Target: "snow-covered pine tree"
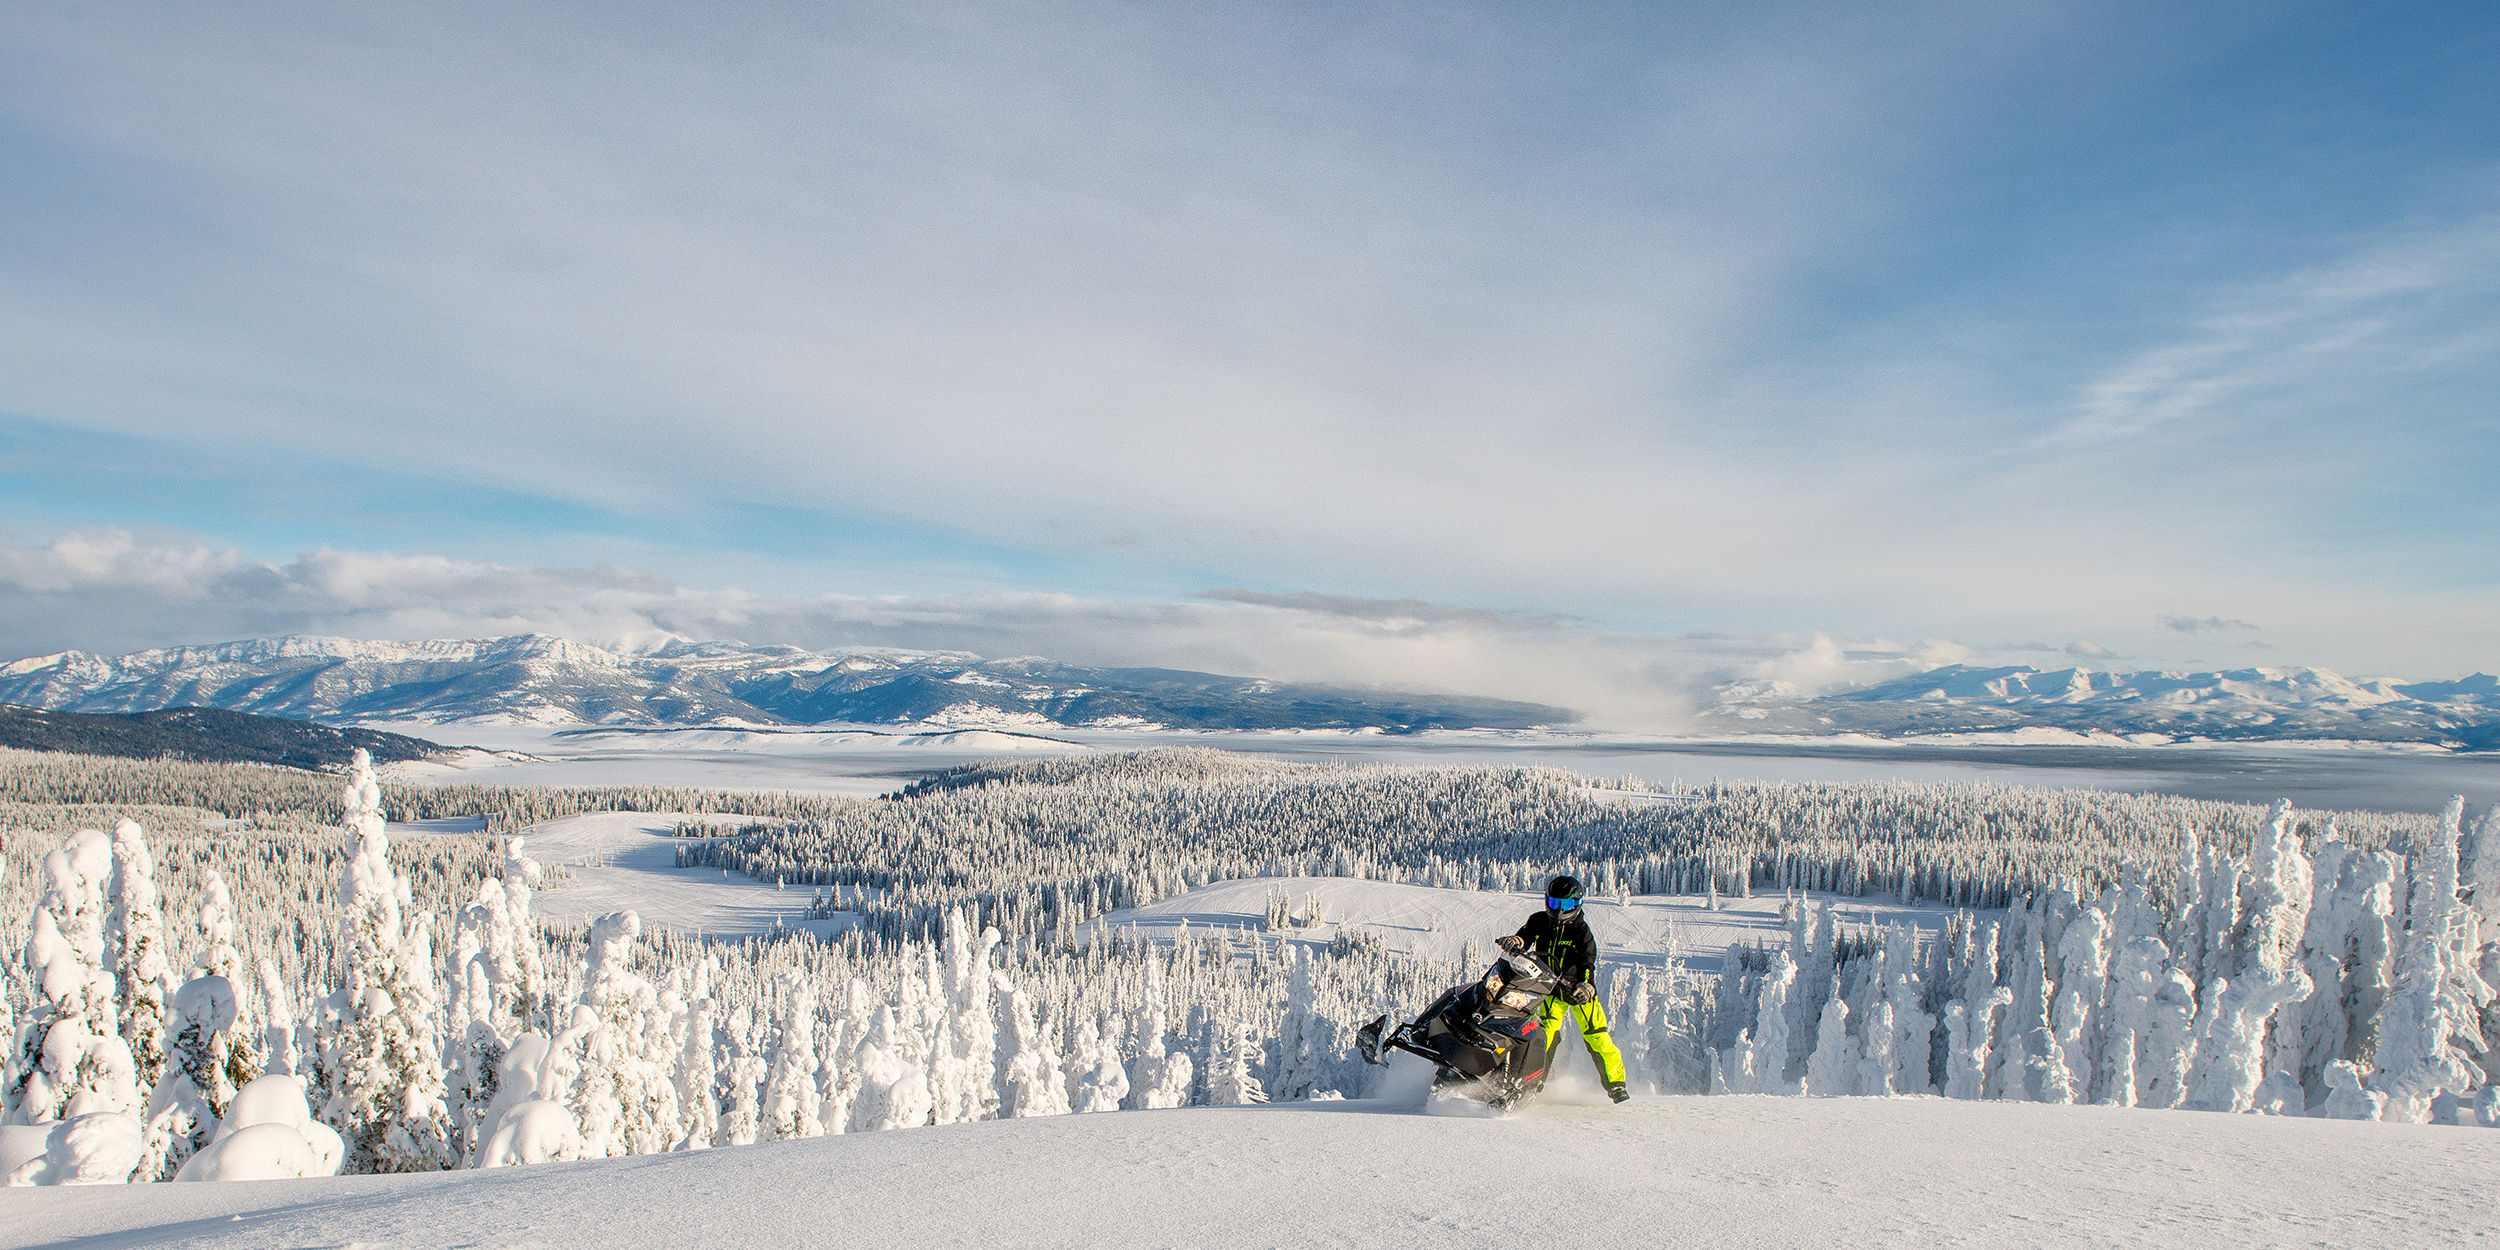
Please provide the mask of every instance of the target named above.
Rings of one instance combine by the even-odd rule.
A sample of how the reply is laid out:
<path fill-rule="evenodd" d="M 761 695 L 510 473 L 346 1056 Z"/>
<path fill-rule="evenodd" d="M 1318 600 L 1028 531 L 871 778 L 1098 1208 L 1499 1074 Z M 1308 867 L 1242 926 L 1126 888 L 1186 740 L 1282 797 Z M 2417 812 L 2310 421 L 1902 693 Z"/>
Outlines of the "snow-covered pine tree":
<path fill-rule="evenodd" d="M 1239 1106 L 1266 1102 L 1267 1094 L 1253 1071 L 1253 1057 L 1258 1046 L 1245 1025 L 1217 1022 L 1213 1026 L 1214 1048 L 1206 1079 L 1206 1103 L 1211 1106 Z"/>
<path fill-rule="evenodd" d="M 976 935 L 961 908 L 948 912 L 943 955 L 947 978 L 953 1070 L 942 1089 L 942 1100 L 934 1113 L 941 1124 L 997 1117 L 1000 1103 L 995 951 L 1001 939 L 998 929 L 986 926 Z"/>
<path fill-rule="evenodd" d="M 1318 992 L 1308 951 L 1295 945 L 1286 952 L 1288 989 L 1283 1017 L 1276 1031 L 1278 1058 L 1273 1081 L 1268 1083 L 1267 1093 L 1274 1101 L 1292 1101 L 1306 1098 L 1318 1088 L 1324 1067 L 1332 1056 L 1326 1050 L 1333 1038 L 1320 1026 Z"/>
<path fill-rule="evenodd" d="M 1118 1051 L 1116 1018 L 1104 1017 L 1098 1021 L 1094 1013 L 1086 1012 L 1079 1016 L 1078 1056 L 1071 1072 L 1071 1108 L 1078 1113 L 1118 1111 L 1128 1094 L 1128 1079 Z"/>
<path fill-rule="evenodd" d="M 857 1093 L 850 1109 L 847 1132 L 866 1132 L 917 1127 L 927 1123 L 933 1103 L 926 1082 L 926 1069 L 909 1030 L 899 1023 L 891 1006 L 880 1006 L 852 1054 L 852 1063 L 858 1074 Z"/>
<path fill-rule="evenodd" d="M 2054 1087 L 2066 1093 L 2065 1101 L 2090 1102 L 2099 1059 L 2105 1000 L 2109 992 L 2111 922 L 2101 908 L 2086 906 L 2067 924 L 2059 945 L 2062 978 L 2056 991 L 2052 1025 L 2057 1043 L 2056 1060 L 2065 1068 Z"/>
<path fill-rule="evenodd" d="M 24 959 L 29 982 L 39 999 L 19 1036 L 15 1081 L 7 1093 L 6 1122 L 19 1125 L 43 1125 L 91 1113 L 116 1112 L 135 1116 L 143 1108 L 133 1055 L 119 1035 L 119 1003 L 115 979 L 105 966 L 113 858 L 111 840 L 98 829 L 75 833 L 42 861 L 47 888 L 34 913 Z"/>
<path fill-rule="evenodd" d="M 220 1131 L 220 1121 L 243 1082 L 235 1081 L 233 1036 L 238 1020 L 238 999 L 233 984 L 221 975 L 205 974 L 187 981 L 173 997 L 175 1030 L 169 1060 L 151 1092 L 145 1122 L 144 1154 L 135 1176 L 147 1180 L 169 1179 Z"/>
<path fill-rule="evenodd" d="M 127 818 L 115 822 L 112 833 L 113 877 L 106 945 L 106 967 L 115 977 L 120 1034 L 132 1053 L 137 1081 L 143 1088 L 152 1087 L 165 1068 L 167 1035 L 165 1001 L 172 989 L 165 923 L 154 875 L 154 863 L 142 826 Z"/>
<path fill-rule="evenodd" d="M 265 1015 L 259 1048 L 264 1074 L 306 1075 L 305 1056 L 316 1050 L 295 1014 L 292 996 L 275 962 L 266 955 L 257 960 L 256 970 Z"/>
<path fill-rule="evenodd" d="M 815 1039 L 817 1006 L 813 983 L 802 979 L 790 990 L 760 1101 L 761 1140 L 771 1141 L 817 1137 L 826 1131 L 821 1119 L 822 1098 L 817 1079 L 820 1062 Z"/>
<path fill-rule="evenodd" d="M 686 1026 L 675 1073 L 678 1103 L 684 1129 L 672 1149 L 683 1150 L 707 1149 L 717 1143 L 721 1127 L 721 1107 L 716 1091 L 719 1075 L 715 1061 L 718 1027 L 716 1008 L 712 993 L 712 976 L 717 964 L 715 955 L 707 951 L 693 966 Z"/>
<path fill-rule="evenodd" d="M 2012 1002 L 2012 993 L 1996 984 L 1999 924 L 1993 920 L 1966 925 L 1969 941 L 1958 999 L 1948 1006 L 1948 1041 L 1946 1097 L 1975 1100 L 1982 1097 L 1997 1031 L 1997 1019 Z"/>
<path fill-rule="evenodd" d="M 1801 1093 L 1821 1097 L 1840 1097 L 1854 1095 L 1858 1090 L 1862 1052 L 1859 1042 L 1848 1030 L 1850 1007 L 1838 984 L 1838 975 L 1835 971 L 1834 980 L 1820 1013 L 1814 1050 L 1810 1055 Z"/>
<path fill-rule="evenodd" d="M 1187 1049 L 1168 1046 L 1167 998 L 1162 960 L 1151 954 L 1145 961 L 1144 992 L 1137 1032 L 1140 1039 L 1138 1054 L 1131 1062 L 1129 1106 L 1133 1109 L 1163 1109 L 1187 1105 L 1195 1076 Z"/>
<path fill-rule="evenodd" d="M 597 1014 L 596 1024 L 582 1040 L 582 1067 L 574 1108 L 585 1148 L 590 1157 L 659 1153 L 680 1137 L 676 1091 L 672 1077 L 676 1051 L 653 985 L 633 970 L 633 949 L 642 929 L 638 914 L 630 910 L 601 916 L 593 923 L 581 1003 Z"/>
<path fill-rule="evenodd" d="M 1008 1119 L 1070 1114 L 1066 1085 L 1058 1056 L 1025 991 L 1013 988 L 1005 997 L 1008 1049 L 1000 1064 L 1001 1114 Z"/>
<path fill-rule="evenodd" d="M 2379 1071 L 2370 1087 L 2387 1096 L 2386 1119 L 2420 1123 L 2438 1093 L 2465 1094 L 2481 1085 L 2482 1072 L 2470 1057 L 2481 1050 L 2480 1011 L 2494 995 L 2462 948 L 2479 927 L 2479 917 L 2457 897 L 2463 801 L 2452 799 L 2431 837 L 2411 855 L 2411 888 L 2396 987 L 2385 1008 L 2376 1046 Z"/>
<path fill-rule="evenodd" d="M 770 1072 L 769 1060 L 761 1041 L 760 1008 L 743 1003 L 733 1007 L 722 1037 L 728 1061 L 720 1065 L 727 1091 L 717 1145 L 748 1145 L 763 1139 L 761 1092 Z"/>
<path fill-rule="evenodd" d="M 449 1111 L 445 1100 L 438 996 L 434 989 L 431 929 L 423 913 L 408 924 L 409 888 L 390 863 L 378 788 L 367 752 L 356 751 L 342 798 L 346 829 L 357 847 L 343 874 L 339 900 L 347 915 L 341 943 L 348 953 L 346 985 L 323 1004 L 320 1046 L 322 1105 L 319 1115 L 348 1143 L 348 1172 L 434 1171 L 455 1163 Z"/>
<path fill-rule="evenodd" d="M 1797 965 L 1786 949 L 1770 951 L 1770 965 L 1762 978 L 1755 1025 L 1746 1067 L 1753 1075 L 1751 1093 L 1786 1094 L 1793 1091 L 1787 1076 L 1790 1049 L 1788 1000 L 1796 979 Z"/>
<path fill-rule="evenodd" d="M 1885 939 L 1891 953 L 1887 963 L 1885 987 L 1894 1034 L 1891 1045 L 1892 1066 L 1888 1084 L 1892 1093 L 1924 1095 L 1934 1092 L 1932 1061 L 1935 1018 L 1924 1009 L 1925 992 L 1917 956 L 1918 930 L 1908 924 L 1890 927 Z"/>

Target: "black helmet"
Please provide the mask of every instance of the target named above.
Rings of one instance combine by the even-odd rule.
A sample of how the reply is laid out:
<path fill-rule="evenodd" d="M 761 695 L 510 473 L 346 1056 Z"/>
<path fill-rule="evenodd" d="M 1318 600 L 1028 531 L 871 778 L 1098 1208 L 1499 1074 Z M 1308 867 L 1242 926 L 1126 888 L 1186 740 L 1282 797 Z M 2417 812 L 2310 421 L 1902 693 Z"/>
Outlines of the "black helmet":
<path fill-rule="evenodd" d="M 1558 875 L 1550 880 L 1546 889 L 1546 905 L 1549 911 L 1564 912 L 1577 910 L 1584 895 L 1583 885 L 1576 878 L 1568 875 Z"/>

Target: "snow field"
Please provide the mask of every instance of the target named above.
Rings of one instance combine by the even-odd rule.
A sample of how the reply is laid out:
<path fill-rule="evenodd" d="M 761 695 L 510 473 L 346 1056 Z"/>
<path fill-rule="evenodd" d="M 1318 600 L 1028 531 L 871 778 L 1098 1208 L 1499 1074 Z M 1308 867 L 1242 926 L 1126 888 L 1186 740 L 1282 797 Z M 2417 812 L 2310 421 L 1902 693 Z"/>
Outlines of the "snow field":
<path fill-rule="evenodd" d="M 1553 1240 L 1572 1245 L 1807 1246 L 2417 1246 L 2469 1244 L 2500 1232 L 2490 1195 L 2500 1136 L 2411 1126 L 1912 1099 L 1639 1098 L 1620 1108 L 1535 1105 L 1500 1121 L 1419 1116 L 1389 1102 L 1329 1102 L 1003 1121 L 501 1171 L 171 1187 L 143 1186 L 9 1192 L 0 1247 L 261 1247 L 616 1246 L 1137 1247 L 1438 1247 Z"/>
<path fill-rule="evenodd" d="M 744 817 L 696 814 L 593 813 L 542 822 L 524 830 L 530 854 L 550 871 L 549 886 L 535 898 L 534 913 L 551 921 L 583 925 L 603 914 L 636 910 L 645 925 L 685 934 L 736 938 L 767 935 L 777 930 L 826 938 L 855 923 L 855 917 L 808 918 L 813 891 L 795 886 L 786 887 L 713 868 L 678 868 L 674 858 L 684 841 L 671 835 L 680 822 L 717 822 L 732 830 Z"/>

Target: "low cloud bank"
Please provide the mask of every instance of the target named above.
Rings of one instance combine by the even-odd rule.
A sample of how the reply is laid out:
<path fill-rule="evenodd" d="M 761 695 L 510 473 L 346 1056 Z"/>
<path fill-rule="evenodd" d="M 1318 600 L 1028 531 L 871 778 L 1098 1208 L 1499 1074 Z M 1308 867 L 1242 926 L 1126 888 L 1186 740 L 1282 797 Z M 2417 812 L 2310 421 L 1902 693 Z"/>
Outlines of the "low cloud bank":
<path fill-rule="evenodd" d="M 76 531 L 47 545 L 0 545 L 0 646 L 11 658 L 73 649 L 106 654 L 295 633 L 398 639 L 546 633 L 611 647 L 643 646 L 669 636 L 820 647 L 870 645 L 971 651 L 991 658 L 1032 654 L 1084 665 L 1173 667 L 1285 680 L 1405 687 L 1569 706 L 1596 728 L 1674 729 L 1726 682 L 1775 683 L 1802 693 L 1878 680 L 1965 658 L 1967 650 L 1949 642 L 1845 639 L 1823 634 L 1724 633 L 1661 636 L 1605 631 L 1571 617 L 1509 614 L 1421 601 L 1216 589 L 1195 602 L 1117 603 L 1056 594 L 1002 593 L 918 597 L 776 596 L 687 588 L 655 574 L 622 567 L 526 568 L 401 553 L 316 550 L 279 565 L 178 532 Z"/>

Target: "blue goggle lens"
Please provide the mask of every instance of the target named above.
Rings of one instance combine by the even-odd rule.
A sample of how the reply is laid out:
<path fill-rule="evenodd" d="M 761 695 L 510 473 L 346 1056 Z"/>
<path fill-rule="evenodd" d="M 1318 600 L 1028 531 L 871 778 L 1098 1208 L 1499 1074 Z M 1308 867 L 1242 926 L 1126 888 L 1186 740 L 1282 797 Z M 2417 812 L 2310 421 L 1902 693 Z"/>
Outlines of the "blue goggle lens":
<path fill-rule="evenodd" d="M 1545 903 L 1550 910 L 1567 911 L 1575 909 L 1580 905 L 1581 900 L 1576 898 L 1557 898 L 1548 896 Z"/>

